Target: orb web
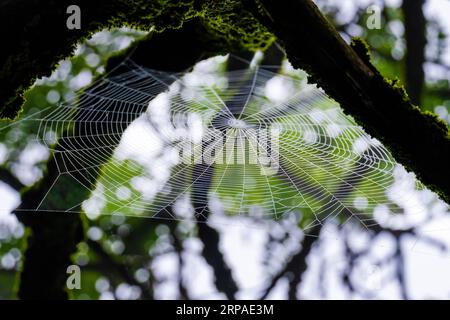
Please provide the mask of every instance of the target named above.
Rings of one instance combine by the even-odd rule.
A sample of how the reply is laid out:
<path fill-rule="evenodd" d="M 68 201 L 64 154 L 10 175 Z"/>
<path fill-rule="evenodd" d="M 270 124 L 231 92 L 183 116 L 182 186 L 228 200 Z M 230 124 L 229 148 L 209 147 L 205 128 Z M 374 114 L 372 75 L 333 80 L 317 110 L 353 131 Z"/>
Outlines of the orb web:
<path fill-rule="evenodd" d="M 70 101 L 57 106 L 43 117 L 38 113 L 20 121 L 39 121 L 39 127 L 35 137 L 50 148 L 57 172 L 53 182 L 37 206 L 22 210 L 55 210 L 71 212 L 84 212 L 93 217 L 104 214 L 117 214 L 159 219 L 207 219 L 210 214 L 245 215 L 278 219 L 289 213 L 299 215 L 302 227 L 306 229 L 333 217 L 342 223 L 353 219 L 366 226 L 374 224 L 374 212 L 402 213 L 397 200 L 407 201 L 408 194 L 395 193 L 393 172 L 398 166 L 387 150 L 376 140 L 367 135 L 351 118 L 343 114 L 338 104 L 313 84 L 308 83 L 304 72 L 292 69 L 287 62 L 274 66 L 261 65 L 256 58 L 250 61 L 230 55 L 208 59 L 196 65 L 191 72 L 172 73 L 145 68 L 127 58 L 111 72 L 100 78 Z M 64 188 L 73 188 L 74 196 L 54 202 Z M 229 69 L 231 59 L 241 62 L 239 68 Z M 89 198 L 76 198 L 77 190 L 82 190 Z"/>

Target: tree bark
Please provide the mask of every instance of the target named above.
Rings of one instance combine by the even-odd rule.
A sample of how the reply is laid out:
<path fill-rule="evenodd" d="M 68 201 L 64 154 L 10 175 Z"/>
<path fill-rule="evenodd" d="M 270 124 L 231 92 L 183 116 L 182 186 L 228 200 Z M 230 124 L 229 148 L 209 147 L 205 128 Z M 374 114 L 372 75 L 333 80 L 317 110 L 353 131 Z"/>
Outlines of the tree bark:
<path fill-rule="evenodd" d="M 5 45 L 0 52 L 0 118 L 15 118 L 23 105 L 23 94 L 33 83 L 37 77 L 49 76 L 60 60 L 72 55 L 77 44 L 101 29 L 127 26 L 147 31 L 153 28 L 157 32 L 180 28 L 184 22 L 200 17 L 204 24 L 208 26 L 208 30 L 214 30 L 215 36 L 222 39 L 222 46 L 246 46 L 255 48 L 262 47 L 273 41 L 273 36 L 266 30 L 262 28 L 250 13 L 244 10 L 240 0 L 213 1 L 209 0 L 169 0 L 159 1 L 137 0 L 48 0 L 44 1 L 30 0 L 16 0 L 12 1 L 0 1 L 0 37 Z M 67 29 L 66 22 L 70 15 L 66 11 L 69 5 L 78 5 L 81 12 L 81 29 Z M 180 49 L 184 54 L 193 48 L 189 45 Z"/>
<path fill-rule="evenodd" d="M 0 33 L 9 45 L 0 55 L 3 65 L 0 71 L 0 116 L 14 117 L 20 108 L 22 101 L 21 95 L 37 76 L 48 74 L 60 58 L 68 56 L 77 42 L 100 28 L 127 24 L 145 29 L 151 26 L 174 28 L 180 26 L 186 19 L 199 16 L 223 38 L 224 29 L 229 31 L 228 39 L 224 39 L 223 46 L 228 46 L 232 43 L 245 43 L 254 48 L 267 43 L 265 34 L 269 28 L 285 47 L 288 57 L 294 66 L 307 70 L 312 79 L 340 104 L 346 113 L 352 116 L 369 134 L 378 139 L 389 149 L 397 161 L 416 174 L 419 180 L 450 204 L 450 180 L 446 179 L 447 165 L 450 161 L 450 140 L 447 126 L 434 115 L 422 112 L 413 106 L 399 84 L 383 78 L 373 66 L 366 48 L 361 41 L 355 41 L 352 47 L 347 45 L 311 0 L 286 0 L 281 4 L 273 0 L 229 0 L 224 4 L 206 0 L 195 3 L 189 0 L 178 3 L 169 1 L 163 5 L 143 0 L 125 1 L 121 0 L 92 2 L 85 0 L 76 1 L 83 13 L 83 26 L 81 30 L 69 30 L 64 27 L 67 16 L 65 10 L 70 3 L 64 0 L 57 3 L 50 1 L 40 2 L 19 1 L 0 3 Z M 261 22 L 256 26 L 253 16 Z M 9 30 L 21 30 L 16 35 Z M 433 158 L 433 166 L 428 165 Z"/>

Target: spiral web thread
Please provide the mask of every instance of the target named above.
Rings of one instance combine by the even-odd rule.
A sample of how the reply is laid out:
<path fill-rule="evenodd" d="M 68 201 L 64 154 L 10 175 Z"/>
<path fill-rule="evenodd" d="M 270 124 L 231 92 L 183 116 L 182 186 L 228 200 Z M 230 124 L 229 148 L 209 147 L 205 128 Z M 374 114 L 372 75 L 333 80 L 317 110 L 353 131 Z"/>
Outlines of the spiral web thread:
<path fill-rule="evenodd" d="M 302 226 L 306 229 L 332 217 L 343 223 L 354 219 L 366 226 L 374 224 L 373 211 L 382 208 L 392 214 L 401 213 L 401 208 L 391 199 L 405 196 L 401 194 L 392 195 L 393 171 L 397 165 L 388 152 L 378 141 L 370 137 L 348 117 L 344 115 L 338 105 L 314 85 L 308 84 L 304 72 L 292 70 L 285 62 L 280 66 L 261 66 L 255 59 L 247 62 L 235 56 L 216 57 L 200 63 L 191 72 L 176 74 L 147 69 L 126 58 L 113 72 L 99 79 L 69 102 L 58 106 L 44 117 L 39 118 L 39 113 L 20 121 L 40 121 L 36 138 L 50 148 L 57 164 L 58 177 L 37 207 L 22 210 L 54 210 L 103 214 L 119 214 L 151 218 L 185 219 L 208 217 L 211 212 L 280 218 L 288 212 L 299 215 Z M 130 156 L 118 156 L 123 134 L 131 130 L 130 125 L 138 122 L 160 142 L 159 151 L 145 159 L 136 159 Z M 234 162 L 194 163 L 182 162 L 180 155 L 181 146 L 190 145 L 193 153 L 201 156 L 208 146 L 223 150 L 225 144 L 204 139 L 222 134 L 234 136 Z M 63 201 L 59 208 L 48 198 L 59 194 L 58 180 L 67 185 L 69 178 L 78 188 L 90 190 L 90 200 Z M 268 173 L 263 164 L 236 160 L 240 153 L 246 159 L 258 151 L 262 153 L 275 169 Z M 277 147 L 256 135 L 276 128 L 277 132 Z M 232 59 L 245 63 L 247 67 L 236 70 L 226 70 L 227 63 Z M 151 141 L 140 139 L 134 154 L 146 149 Z M 49 143 L 49 137 L 58 137 L 58 144 Z M 143 190 L 141 181 L 148 187 Z M 101 176 L 96 183 L 98 171 Z"/>

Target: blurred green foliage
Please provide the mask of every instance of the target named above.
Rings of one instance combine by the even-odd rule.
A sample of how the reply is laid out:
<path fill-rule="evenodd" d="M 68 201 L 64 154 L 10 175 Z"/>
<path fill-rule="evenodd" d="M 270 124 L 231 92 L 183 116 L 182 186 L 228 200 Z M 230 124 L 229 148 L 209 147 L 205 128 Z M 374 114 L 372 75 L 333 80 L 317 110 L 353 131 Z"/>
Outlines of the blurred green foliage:
<path fill-rule="evenodd" d="M 132 179 L 143 174 L 145 169 L 137 161 L 113 159 L 103 167 L 97 184 L 104 202 L 95 214 L 87 212 L 90 218 L 86 242 L 80 243 L 78 252 L 73 260 L 82 267 L 82 290 L 70 291 L 74 299 L 98 299 L 103 293 L 103 298 L 116 297 L 119 286 L 132 298 L 137 291 L 144 298 L 146 290 L 152 292 L 149 280 L 152 276 L 150 262 L 159 241 L 169 241 L 172 233 L 163 221 L 156 223 L 151 219 L 140 219 L 151 216 L 150 207 L 134 206 L 133 203 L 140 203 L 145 200 L 142 194 L 134 189 Z M 142 36 L 140 32 L 124 29 L 102 32 L 78 48 L 75 57 L 60 63 L 60 67 L 50 78 L 40 79 L 25 95 L 26 101 L 19 119 L 10 126 L 8 120 L 0 120 L 0 144 L 8 150 L 0 166 L 20 177 L 16 169 L 25 151 L 32 145 L 54 146 L 60 133 L 68 128 L 63 125 L 52 136 L 48 134 L 37 141 L 42 125 L 41 121 L 19 121 L 28 117 L 43 119 L 54 111 L 56 106 L 77 98 L 76 92 L 104 72 L 103 67 L 111 54 L 125 47 L 132 41 Z M 395 31 L 395 24 L 402 24 L 402 15 L 399 8 L 385 7 L 383 13 L 384 22 L 382 30 L 370 30 L 365 27 L 365 14 L 359 12 L 352 23 L 342 28 L 342 33 L 354 35 L 355 25 L 359 27 L 359 36 L 365 39 L 373 50 L 374 65 L 385 75 L 405 82 L 404 55 L 402 48 L 402 36 Z M 244 177 L 241 166 L 222 166 L 218 165 L 212 183 L 213 190 L 223 179 L 228 180 L 227 185 L 251 185 L 243 191 L 238 188 L 217 190 L 218 197 L 222 199 L 242 197 L 248 206 L 274 202 L 274 216 L 295 204 L 313 203 L 318 200 L 307 194 L 300 198 L 294 187 L 285 190 L 284 198 L 276 199 L 270 198 L 271 190 L 285 185 L 278 176 L 268 176 L 265 184 L 241 182 L 235 177 Z M 25 242 L 24 231 L 11 232 L 6 237 L 0 238 L 0 260 L 12 257 L 16 259 L 13 264 L 0 263 L 0 299 L 13 299 L 17 273 L 20 268 L 20 254 Z M 445 116 L 449 123 L 450 97 L 448 79 L 441 79 L 425 84 L 423 109 L 434 111 L 439 107 L 444 107 L 447 112 Z M 311 179 L 306 182 L 312 185 L 316 183 L 312 177 L 325 174 L 329 169 L 339 173 L 339 177 L 344 179 L 354 163 L 349 162 L 349 167 L 338 167 L 330 161 L 327 167 L 321 167 L 310 173 Z M 49 152 L 46 157 L 39 160 L 31 166 L 37 170 L 31 179 L 20 179 L 24 185 L 31 185 L 41 177 Z M 300 167 L 308 167 L 305 158 L 312 162 L 316 161 L 309 152 L 298 154 L 289 154 L 288 158 Z M 374 170 L 361 184 L 359 191 L 377 188 L 376 179 L 380 179 L 378 171 Z M 436 22 L 429 22 L 429 28 L 434 30 L 440 49 L 443 45 L 444 35 Z M 302 227 L 312 222 L 314 208 L 304 209 L 302 218 L 299 222 Z M 204 110 L 204 104 L 186 104 L 188 110 L 195 112 Z M 298 146 L 289 145 L 293 140 L 291 135 L 288 140 L 280 138 L 283 150 Z M 117 197 L 118 186 L 127 188 L 131 195 L 126 197 Z M 244 170 L 258 172 L 260 167 L 248 165 Z M 181 233 L 181 238 L 192 237 L 193 233 L 189 230 Z M 336 10 L 329 9 L 329 16 L 336 21 Z M 247 112 L 253 113 L 258 105 L 248 105 Z M 231 207 L 227 213 L 234 214 L 241 209 Z M 348 198 L 362 196 L 357 189 Z M 319 103 L 315 107 L 326 110 L 329 106 Z M 333 139 L 335 150 L 343 146 Z M 180 168 L 172 167 L 172 174 L 176 174 Z M 149 276 L 136 277 L 138 271 Z M 302 74 L 296 74 L 297 80 L 302 81 Z M 225 99 L 228 92 L 222 92 L 218 91 Z M 186 184 L 193 178 L 186 175 Z M 327 185 L 331 190 L 337 186 Z M 317 208 L 323 204 L 317 201 Z M 369 208 L 373 204 L 369 198 Z M 226 72 L 223 67 L 219 72 Z M 290 121 L 286 118 L 279 121 Z M 158 196 L 153 202 L 158 202 Z"/>

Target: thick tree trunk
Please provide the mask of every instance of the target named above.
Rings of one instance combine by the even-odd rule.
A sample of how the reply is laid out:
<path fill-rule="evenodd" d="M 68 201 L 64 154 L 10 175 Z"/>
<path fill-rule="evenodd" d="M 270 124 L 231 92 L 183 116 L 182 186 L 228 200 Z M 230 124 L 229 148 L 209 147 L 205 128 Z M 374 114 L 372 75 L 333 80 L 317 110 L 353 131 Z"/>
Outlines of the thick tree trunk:
<path fill-rule="evenodd" d="M 421 102 L 422 93 L 424 82 L 424 75 L 423 64 L 425 60 L 426 32 L 426 22 L 423 11 L 423 7 L 425 0 L 406 1 L 404 0 L 402 4 L 402 8 L 404 19 L 406 46 L 406 87 L 412 103 L 418 106 Z"/>

